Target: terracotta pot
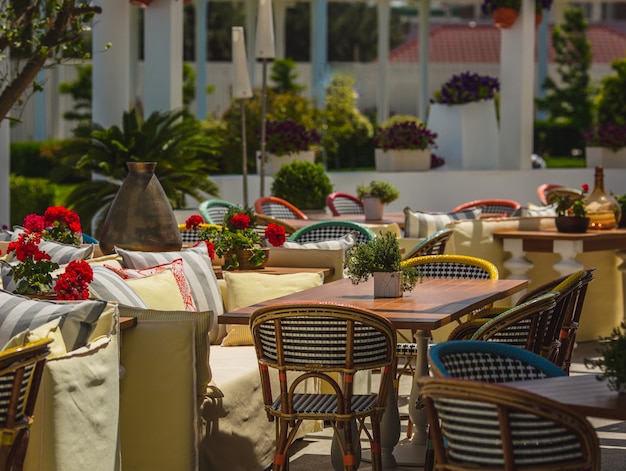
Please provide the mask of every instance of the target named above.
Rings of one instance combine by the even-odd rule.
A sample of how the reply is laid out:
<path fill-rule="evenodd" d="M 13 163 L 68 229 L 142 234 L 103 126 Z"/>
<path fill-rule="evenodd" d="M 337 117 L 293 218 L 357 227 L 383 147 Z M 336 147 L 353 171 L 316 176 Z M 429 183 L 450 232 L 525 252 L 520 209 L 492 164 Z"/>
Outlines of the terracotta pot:
<path fill-rule="evenodd" d="M 517 10 L 511 8 L 503 7 L 499 7 L 494 10 L 493 15 L 494 25 L 501 29 L 507 29 L 512 27 L 516 20 L 519 14 Z"/>
<path fill-rule="evenodd" d="M 248 270 L 263 269 L 267 265 L 269 258 L 269 248 L 263 248 L 261 249 L 264 253 L 264 257 L 263 262 L 259 265 L 252 264 L 249 260 L 253 255 L 253 251 L 249 249 L 237 250 L 231 250 L 224 255 L 224 269 L 232 270 L 233 256 L 235 256 L 236 260 L 239 264 L 236 270 Z"/>
<path fill-rule="evenodd" d="M 130 0 L 131 5 L 132 5 L 139 8 L 146 8 L 151 4 L 153 0 Z"/>
<path fill-rule="evenodd" d="M 365 218 L 366 221 L 375 220 L 382 220 L 384 211 L 384 205 L 378 197 L 368 195 L 364 195 L 362 198 Z"/>
<path fill-rule="evenodd" d="M 562 216 L 558 216 L 555 220 L 556 227 L 559 232 L 568 233 L 586 233 L 589 225 L 590 218 L 586 217 L 578 217 Z"/>

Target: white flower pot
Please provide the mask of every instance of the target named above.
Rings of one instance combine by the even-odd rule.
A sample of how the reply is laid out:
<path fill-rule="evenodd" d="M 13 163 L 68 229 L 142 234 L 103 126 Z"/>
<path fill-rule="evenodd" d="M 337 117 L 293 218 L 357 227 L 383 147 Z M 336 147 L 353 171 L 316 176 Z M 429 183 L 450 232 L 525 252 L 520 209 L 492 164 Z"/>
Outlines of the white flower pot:
<path fill-rule="evenodd" d="M 375 220 L 379 221 L 383 219 L 384 205 L 378 197 L 365 195 L 362 198 L 364 213 L 366 221 Z"/>
<path fill-rule="evenodd" d="M 598 147 L 591 147 L 587 146 L 585 150 L 586 158 L 586 168 L 594 168 L 597 166 L 601 166 L 605 168 L 626 168 L 626 148 L 622 148 L 615 152 L 608 148 Z"/>
<path fill-rule="evenodd" d="M 437 133 L 435 153 L 445 159 L 445 169 L 451 169 L 484 170 L 499 169 L 499 133 L 494 100 L 481 100 L 481 101 L 458 105 L 431 104 L 427 124 L 428 129 Z"/>
<path fill-rule="evenodd" d="M 375 154 L 376 170 L 385 172 L 412 171 L 428 171 L 431 167 L 431 149 L 419 150 L 395 149 L 387 150 L 375 149 Z"/>
<path fill-rule="evenodd" d="M 301 152 L 283 156 L 277 156 L 268 153 L 266 157 L 267 159 L 265 165 L 265 175 L 273 175 L 279 170 L 282 165 L 289 164 L 295 161 L 305 161 L 315 163 L 315 151 L 311 150 L 307 151 L 301 151 Z M 257 173 L 260 174 L 260 152 L 257 152 L 257 156 L 259 160 L 257 167 Z"/>
<path fill-rule="evenodd" d="M 402 272 L 373 272 L 374 284 L 374 298 L 395 298 L 403 296 L 402 283 Z"/>

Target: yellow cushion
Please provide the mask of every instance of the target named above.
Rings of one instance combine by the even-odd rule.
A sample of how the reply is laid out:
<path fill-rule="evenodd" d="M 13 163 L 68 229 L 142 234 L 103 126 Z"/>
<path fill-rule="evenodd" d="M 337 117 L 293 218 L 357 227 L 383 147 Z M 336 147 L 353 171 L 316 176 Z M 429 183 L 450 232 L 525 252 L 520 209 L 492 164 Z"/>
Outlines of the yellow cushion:
<path fill-rule="evenodd" d="M 174 275 L 170 269 L 166 269 L 159 273 L 139 278 L 131 278 L 124 280 L 146 304 L 150 309 L 167 310 L 185 310 L 185 304 Z"/>
<path fill-rule="evenodd" d="M 274 275 L 251 273 L 236 273 L 224 272 L 223 276 L 227 285 L 227 304 L 229 311 L 235 310 L 268 300 L 284 296 L 323 284 L 323 275 L 316 273 L 302 273 L 279 275 Z M 222 342 L 222 346 L 252 345 L 253 341 L 249 326 L 245 325 L 229 325 L 227 335 Z"/>

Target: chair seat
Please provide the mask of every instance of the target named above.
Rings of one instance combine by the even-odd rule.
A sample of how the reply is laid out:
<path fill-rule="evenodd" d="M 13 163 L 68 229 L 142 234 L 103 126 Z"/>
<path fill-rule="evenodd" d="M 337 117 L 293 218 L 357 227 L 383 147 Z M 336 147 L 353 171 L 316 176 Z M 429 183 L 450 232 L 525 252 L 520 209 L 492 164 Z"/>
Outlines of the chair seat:
<path fill-rule="evenodd" d="M 325 414 L 334 415 L 338 413 L 337 402 L 337 395 L 333 394 L 293 394 L 293 405 L 294 413 L 303 414 L 315 414 L 315 418 L 322 418 L 319 416 Z M 356 413 L 370 411 L 374 410 L 378 397 L 374 394 L 369 394 L 365 395 L 352 395 L 351 412 Z M 281 407 L 281 398 L 279 395 L 272 405 L 272 410 L 276 411 L 280 411 Z"/>

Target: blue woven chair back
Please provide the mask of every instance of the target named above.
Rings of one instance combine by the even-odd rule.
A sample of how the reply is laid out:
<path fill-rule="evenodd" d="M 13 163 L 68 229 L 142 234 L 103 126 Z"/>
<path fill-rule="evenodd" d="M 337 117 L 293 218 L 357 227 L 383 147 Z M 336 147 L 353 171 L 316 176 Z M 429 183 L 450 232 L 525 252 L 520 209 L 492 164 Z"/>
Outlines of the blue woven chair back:
<path fill-rule="evenodd" d="M 435 232 L 418 243 L 404 254 L 403 259 L 407 259 L 420 256 L 431 255 L 440 255 L 444 253 L 448 242 L 452 236 L 454 232 L 452 229 L 444 228 Z"/>
<path fill-rule="evenodd" d="M 199 206 L 199 212 L 207 224 L 211 224 L 222 225 L 224 216 L 232 206 L 236 206 L 235 204 L 223 200 L 213 199 L 204 201 Z"/>
<path fill-rule="evenodd" d="M 352 232 L 356 237 L 356 243 L 363 243 L 371 240 L 376 236 L 369 228 L 357 223 L 349 221 L 321 221 L 304 227 L 297 231 L 289 237 L 290 241 L 301 243 L 326 241 L 340 238 Z"/>

